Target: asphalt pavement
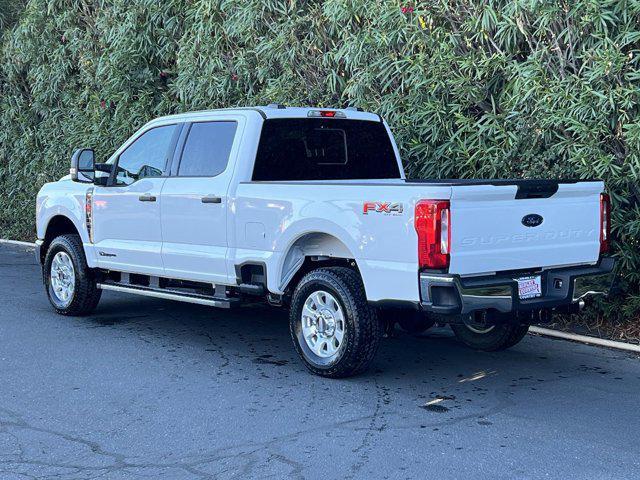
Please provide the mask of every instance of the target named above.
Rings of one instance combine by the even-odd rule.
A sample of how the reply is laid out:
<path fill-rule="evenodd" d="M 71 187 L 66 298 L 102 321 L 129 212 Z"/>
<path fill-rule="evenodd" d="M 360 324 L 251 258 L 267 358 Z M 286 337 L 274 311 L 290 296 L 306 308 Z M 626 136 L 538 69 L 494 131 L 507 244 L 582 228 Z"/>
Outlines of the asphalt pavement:
<path fill-rule="evenodd" d="M 640 478 L 640 361 L 636 355 L 558 340 L 530 336 L 507 352 L 479 353 L 459 345 L 445 327 L 419 337 L 402 334 L 384 340 L 372 369 L 366 374 L 346 380 L 329 380 L 310 375 L 299 361 L 292 346 L 285 312 L 265 306 L 232 311 L 106 292 L 95 314 L 82 319 L 55 315 L 48 303 L 32 253 L 27 247 L 0 245 L 0 479 L 201 479 L 298 478 L 321 479 L 533 479 L 546 478 L 623 479 Z"/>

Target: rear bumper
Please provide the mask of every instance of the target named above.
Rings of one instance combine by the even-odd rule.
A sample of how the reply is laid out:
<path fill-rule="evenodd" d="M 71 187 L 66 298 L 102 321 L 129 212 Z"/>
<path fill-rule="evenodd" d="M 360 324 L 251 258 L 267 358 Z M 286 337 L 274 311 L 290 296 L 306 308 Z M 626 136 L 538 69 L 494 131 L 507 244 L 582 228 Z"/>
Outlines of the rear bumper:
<path fill-rule="evenodd" d="M 516 278 L 525 274 L 511 275 L 503 274 L 480 277 L 461 277 L 457 275 L 424 273 L 420 273 L 421 306 L 425 311 L 442 314 L 466 314 L 481 310 L 493 310 L 504 313 L 570 307 L 576 305 L 587 296 L 598 295 L 608 295 L 614 279 L 615 260 L 610 257 L 602 257 L 597 265 L 553 269 L 540 272 L 542 283 L 542 297 L 520 301 L 518 294 L 518 286 Z"/>

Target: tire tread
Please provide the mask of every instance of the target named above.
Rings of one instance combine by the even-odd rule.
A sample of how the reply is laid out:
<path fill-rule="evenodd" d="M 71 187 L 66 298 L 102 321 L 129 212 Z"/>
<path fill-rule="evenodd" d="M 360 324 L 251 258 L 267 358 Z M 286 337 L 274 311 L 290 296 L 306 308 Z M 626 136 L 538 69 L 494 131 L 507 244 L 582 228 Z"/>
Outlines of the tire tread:
<path fill-rule="evenodd" d="M 528 331 L 529 326 L 509 323 L 497 324 L 495 329 L 485 334 L 481 334 L 473 332 L 465 325 L 452 324 L 451 328 L 458 339 L 463 343 L 471 348 L 478 350 L 491 352 L 504 350 L 514 346 L 522 340 Z"/>
<path fill-rule="evenodd" d="M 376 355 L 383 333 L 383 325 L 374 309 L 368 303 L 362 282 L 359 274 L 350 268 L 342 267 L 322 267 L 306 274 L 300 281 L 295 290 L 291 307 L 290 319 L 291 333 L 296 349 L 308 369 L 314 374 L 332 378 L 342 378 L 352 376 L 362 372 L 368 367 Z M 338 362 L 329 368 L 320 368 L 310 363 L 304 356 L 299 345 L 294 329 L 300 302 L 304 302 L 305 298 L 299 293 L 304 286 L 317 281 L 323 281 L 328 283 L 340 294 L 342 302 L 346 304 L 347 310 L 346 315 L 353 315 L 354 333 L 349 349 Z"/>
<path fill-rule="evenodd" d="M 75 234 L 66 234 L 56 237 L 50 244 L 45 258 L 44 269 L 44 277 L 48 295 L 49 295 L 49 270 L 53 255 L 58 251 L 62 249 L 70 253 L 74 264 L 76 279 L 74 297 L 71 303 L 65 308 L 60 308 L 51 301 L 51 304 L 58 314 L 70 316 L 82 316 L 91 313 L 98 305 L 103 290 L 97 288 L 97 284 L 92 270 L 88 267 L 81 239 L 79 235 Z"/>

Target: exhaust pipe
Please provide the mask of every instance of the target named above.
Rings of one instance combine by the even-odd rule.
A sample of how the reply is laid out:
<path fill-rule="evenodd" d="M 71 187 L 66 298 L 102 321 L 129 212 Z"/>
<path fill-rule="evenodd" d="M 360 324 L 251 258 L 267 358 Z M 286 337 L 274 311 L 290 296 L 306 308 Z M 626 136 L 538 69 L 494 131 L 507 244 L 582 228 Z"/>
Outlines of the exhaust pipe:
<path fill-rule="evenodd" d="M 556 312 L 562 314 L 578 314 L 584 309 L 585 305 L 585 300 L 581 299 L 576 302 L 572 303 L 569 305 L 559 307 L 555 309 Z"/>

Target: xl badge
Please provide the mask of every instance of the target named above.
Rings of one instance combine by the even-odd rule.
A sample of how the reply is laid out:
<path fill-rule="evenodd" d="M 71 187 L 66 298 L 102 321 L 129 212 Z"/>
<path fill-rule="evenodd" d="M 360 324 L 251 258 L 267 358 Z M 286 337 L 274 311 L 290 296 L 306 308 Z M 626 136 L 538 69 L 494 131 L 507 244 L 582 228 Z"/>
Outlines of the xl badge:
<path fill-rule="evenodd" d="M 403 203 L 379 202 L 365 202 L 363 205 L 363 214 L 369 214 L 369 212 L 380 213 L 386 214 L 399 215 L 403 213 Z"/>
<path fill-rule="evenodd" d="M 522 224 L 527 227 L 536 227 L 542 224 L 543 222 L 543 217 L 537 214 L 528 214 L 523 217 L 521 221 Z"/>

